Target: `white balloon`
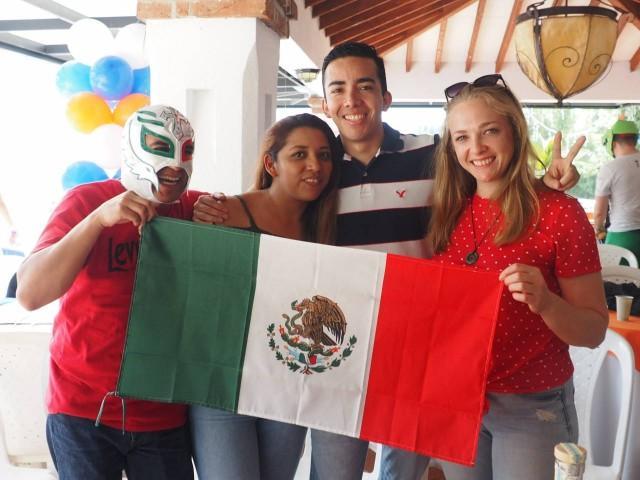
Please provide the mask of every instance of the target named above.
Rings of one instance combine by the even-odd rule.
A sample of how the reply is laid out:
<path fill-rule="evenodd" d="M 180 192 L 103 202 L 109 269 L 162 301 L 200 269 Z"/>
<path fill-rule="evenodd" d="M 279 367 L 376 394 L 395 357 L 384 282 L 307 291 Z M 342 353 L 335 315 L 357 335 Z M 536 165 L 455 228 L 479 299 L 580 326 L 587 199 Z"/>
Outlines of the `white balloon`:
<path fill-rule="evenodd" d="M 91 66 L 98 59 L 114 53 L 115 48 L 115 44 L 112 33 L 107 26 L 99 21 L 91 18 L 87 18 L 78 21 L 73 24 L 68 31 L 68 48 L 74 59 L 84 64 Z"/>
<path fill-rule="evenodd" d="M 89 134 L 88 144 L 90 150 L 87 154 L 89 159 L 100 166 L 105 169 L 115 169 L 120 167 L 122 152 L 121 144 L 122 140 L 122 126 L 112 123 L 99 126 Z"/>
<path fill-rule="evenodd" d="M 116 55 L 120 56 L 128 62 L 132 69 L 138 69 L 147 66 L 148 62 L 145 57 L 144 52 L 145 37 L 146 31 L 146 26 L 141 23 L 133 23 L 122 28 L 116 35 L 115 42 Z"/>

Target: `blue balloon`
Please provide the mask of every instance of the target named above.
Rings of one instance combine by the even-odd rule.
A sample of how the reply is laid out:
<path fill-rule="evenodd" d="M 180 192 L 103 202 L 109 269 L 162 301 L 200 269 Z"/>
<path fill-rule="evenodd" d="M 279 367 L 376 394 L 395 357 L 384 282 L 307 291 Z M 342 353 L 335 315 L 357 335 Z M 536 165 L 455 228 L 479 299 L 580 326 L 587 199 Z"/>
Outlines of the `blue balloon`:
<path fill-rule="evenodd" d="M 100 59 L 91 67 L 90 74 L 90 83 L 93 91 L 107 101 L 112 100 L 118 100 L 131 93 L 133 85 L 133 71 L 127 62 L 122 58 L 115 56 L 107 56 Z"/>
<path fill-rule="evenodd" d="M 138 69 L 133 70 L 134 81 L 133 84 L 132 93 L 141 93 L 150 96 L 150 67 L 144 67 L 144 68 Z"/>
<path fill-rule="evenodd" d="M 114 174 L 112 177 L 112 179 L 121 179 L 121 169 L 119 168 Z"/>
<path fill-rule="evenodd" d="M 104 169 L 92 162 L 84 161 L 80 161 L 70 164 L 62 175 L 62 187 L 66 190 L 82 184 L 98 181 L 105 180 L 109 178 Z"/>
<path fill-rule="evenodd" d="M 90 82 L 90 67 L 77 61 L 66 61 L 60 68 L 57 73 L 56 80 L 56 86 L 61 93 L 66 96 L 70 96 L 76 93 L 85 92 L 90 92 L 92 89 Z"/>

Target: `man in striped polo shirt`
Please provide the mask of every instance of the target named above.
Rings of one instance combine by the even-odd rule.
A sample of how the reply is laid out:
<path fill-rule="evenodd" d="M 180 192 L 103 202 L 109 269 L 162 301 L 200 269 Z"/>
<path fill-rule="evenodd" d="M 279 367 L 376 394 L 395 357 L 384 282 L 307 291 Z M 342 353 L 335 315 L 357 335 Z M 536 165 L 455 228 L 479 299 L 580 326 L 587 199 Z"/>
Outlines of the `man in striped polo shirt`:
<path fill-rule="evenodd" d="M 439 137 L 430 135 L 403 135 L 382 122 L 382 112 L 387 110 L 393 99 L 387 88 L 384 63 L 374 48 L 366 44 L 350 42 L 335 47 L 325 58 L 322 67 L 324 96 L 323 109 L 327 117 L 331 118 L 337 126 L 343 151 L 340 175 L 337 227 L 337 244 L 423 258 L 427 256 L 424 239 L 429 218 L 435 148 Z M 312 480 L 360 478 L 366 455 L 367 443 L 360 440 L 320 431 L 312 431 Z M 384 447 L 380 478 L 413 478 L 427 467 L 429 458 L 401 450 Z M 343 467 L 343 471 L 336 471 L 334 462 Z"/>

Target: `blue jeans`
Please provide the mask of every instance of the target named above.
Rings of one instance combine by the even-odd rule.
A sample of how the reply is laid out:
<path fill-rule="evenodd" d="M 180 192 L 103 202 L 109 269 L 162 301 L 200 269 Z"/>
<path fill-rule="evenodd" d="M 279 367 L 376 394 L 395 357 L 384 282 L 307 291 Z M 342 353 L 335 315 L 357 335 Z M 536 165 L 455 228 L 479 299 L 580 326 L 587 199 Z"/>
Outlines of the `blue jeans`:
<path fill-rule="evenodd" d="M 123 469 L 130 480 L 193 480 L 193 474 L 188 426 L 169 430 L 146 432 L 129 432 L 104 426 L 96 427 L 93 421 L 83 418 L 59 414 L 47 416 L 46 434 L 50 452 L 60 480 L 121 480 Z"/>
<path fill-rule="evenodd" d="M 361 478 L 366 458 L 368 442 L 348 436 L 311 429 L 311 465 L 310 480 L 351 480 Z"/>
<path fill-rule="evenodd" d="M 429 464 L 431 458 L 412 452 L 383 445 L 382 450 L 380 464 L 379 480 L 417 480 L 421 479 Z"/>
<path fill-rule="evenodd" d="M 447 462 L 442 462 L 446 480 L 537 480 L 554 478 L 554 446 L 560 442 L 576 442 L 578 437 L 578 422 L 573 396 L 573 384 L 571 380 L 562 386 L 543 392 L 528 394 L 499 394 L 491 393 L 487 395 L 490 405 L 489 412 L 484 416 L 479 441 L 475 468 L 471 468 Z"/>
<path fill-rule="evenodd" d="M 196 469 L 200 480 L 228 479 L 233 480 L 280 480 L 293 479 L 302 453 L 307 428 L 290 424 L 248 416 L 240 415 L 222 410 L 193 405 L 190 409 L 190 420 Z"/>

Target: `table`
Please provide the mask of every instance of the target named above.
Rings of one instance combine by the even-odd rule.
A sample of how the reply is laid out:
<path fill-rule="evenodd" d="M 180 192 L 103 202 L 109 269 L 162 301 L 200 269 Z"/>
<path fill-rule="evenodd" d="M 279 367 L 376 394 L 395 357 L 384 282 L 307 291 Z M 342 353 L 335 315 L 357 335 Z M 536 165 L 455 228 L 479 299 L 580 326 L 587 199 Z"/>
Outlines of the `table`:
<path fill-rule="evenodd" d="M 615 331 L 625 338 L 629 343 L 634 351 L 635 359 L 634 394 L 631 411 L 630 426 L 625 458 L 625 463 L 623 471 L 623 480 L 635 480 L 640 479 L 640 317 L 636 316 L 632 316 L 626 321 L 622 322 L 617 320 L 615 311 L 609 311 L 609 328 Z"/>

